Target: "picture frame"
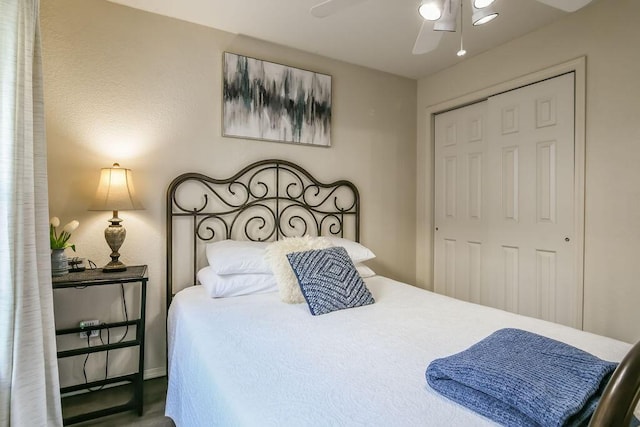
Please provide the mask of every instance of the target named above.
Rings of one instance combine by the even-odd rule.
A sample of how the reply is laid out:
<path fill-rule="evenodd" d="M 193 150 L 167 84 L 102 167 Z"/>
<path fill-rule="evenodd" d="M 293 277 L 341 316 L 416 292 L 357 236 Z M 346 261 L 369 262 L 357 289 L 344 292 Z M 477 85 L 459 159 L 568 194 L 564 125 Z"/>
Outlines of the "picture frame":
<path fill-rule="evenodd" d="M 226 137 L 260 140 L 325 147 L 331 147 L 332 79 L 330 75 L 314 72 L 224 51 L 223 64 L 223 117 L 222 134 Z"/>

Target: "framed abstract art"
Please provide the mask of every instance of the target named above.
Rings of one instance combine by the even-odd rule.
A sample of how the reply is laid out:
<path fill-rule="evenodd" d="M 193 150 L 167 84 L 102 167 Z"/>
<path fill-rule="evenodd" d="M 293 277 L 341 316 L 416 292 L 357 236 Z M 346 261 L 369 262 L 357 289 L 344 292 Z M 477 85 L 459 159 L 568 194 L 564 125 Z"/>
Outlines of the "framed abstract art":
<path fill-rule="evenodd" d="M 223 60 L 223 136 L 330 147 L 331 143 L 332 81 L 329 75 L 300 69 L 231 53 L 225 52 Z"/>

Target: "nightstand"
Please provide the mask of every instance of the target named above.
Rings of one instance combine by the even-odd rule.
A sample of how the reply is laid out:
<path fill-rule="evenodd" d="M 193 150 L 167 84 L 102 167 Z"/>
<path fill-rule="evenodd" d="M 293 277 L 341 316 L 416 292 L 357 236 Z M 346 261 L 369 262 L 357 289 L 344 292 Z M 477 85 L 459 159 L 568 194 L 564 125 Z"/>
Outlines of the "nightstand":
<path fill-rule="evenodd" d="M 138 371 L 134 373 L 61 388 L 61 394 L 67 394 L 116 383 L 131 383 L 134 389 L 132 398 L 126 403 L 64 418 L 64 424 L 68 425 L 124 411 L 136 410 L 138 415 L 142 415 L 143 407 L 143 383 L 145 327 L 146 289 L 148 280 L 146 264 L 139 266 L 129 266 L 125 272 L 104 272 L 100 269 L 92 269 L 81 272 L 70 273 L 63 276 L 53 277 L 53 289 L 77 289 L 79 293 L 84 289 L 95 286 L 100 286 L 136 284 L 140 284 L 140 305 L 139 309 L 140 317 L 136 319 L 101 324 L 82 328 L 78 327 L 56 330 L 56 336 L 86 332 L 90 334 L 92 330 L 100 330 L 135 326 L 136 331 L 134 339 L 125 339 L 121 342 L 111 343 L 62 351 L 58 351 L 57 359 L 129 347 L 139 347 Z"/>

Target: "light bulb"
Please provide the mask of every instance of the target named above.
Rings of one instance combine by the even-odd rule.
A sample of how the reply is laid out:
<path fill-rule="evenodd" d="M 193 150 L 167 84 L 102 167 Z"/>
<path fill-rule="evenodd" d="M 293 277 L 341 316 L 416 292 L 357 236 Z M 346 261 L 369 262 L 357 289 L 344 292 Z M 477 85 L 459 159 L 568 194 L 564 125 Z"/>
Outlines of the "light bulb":
<path fill-rule="evenodd" d="M 460 57 L 464 56 L 466 54 L 466 50 L 462 49 L 461 49 L 457 52 L 457 56 Z"/>
<path fill-rule="evenodd" d="M 473 2 L 474 7 L 479 8 L 477 9 L 483 8 L 488 6 L 494 2 L 494 0 L 474 0 L 474 4 Z"/>
<path fill-rule="evenodd" d="M 433 2 L 427 2 L 420 5 L 419 10 L 419 14 L 426 20 L 433 21 L 437 20 L 441 17 L 442 11 L 437 3 Z"/>

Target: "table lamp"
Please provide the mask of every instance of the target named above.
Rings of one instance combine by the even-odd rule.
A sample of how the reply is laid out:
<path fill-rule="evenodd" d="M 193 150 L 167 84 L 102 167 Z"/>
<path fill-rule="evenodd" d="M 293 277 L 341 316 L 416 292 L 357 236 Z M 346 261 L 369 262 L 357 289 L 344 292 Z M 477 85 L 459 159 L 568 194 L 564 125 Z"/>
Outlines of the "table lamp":
<path fill-rule="evenodd" d="M 93 202 L 89 210 L 104 211 L 113 211 L 113 218 L 109 219 L 110 224 L 105 230 L 105 238 L 112 251 L 111 256 L 111 261 L 103 267 L 103 272 L 117 272 L 126 270 L 126 265 L 119 261 L 119 249 L 124 241 L 126 236 L 126 229 L 121 225 L 122 219 L 118 218 L 118 210 L 131 210 L 144 209 L 136 197 L 132 181 L 132 173 L 130 169 L 122 168 L 115 162 L 111 168 L 102 168 L 99 182 Z"/>

